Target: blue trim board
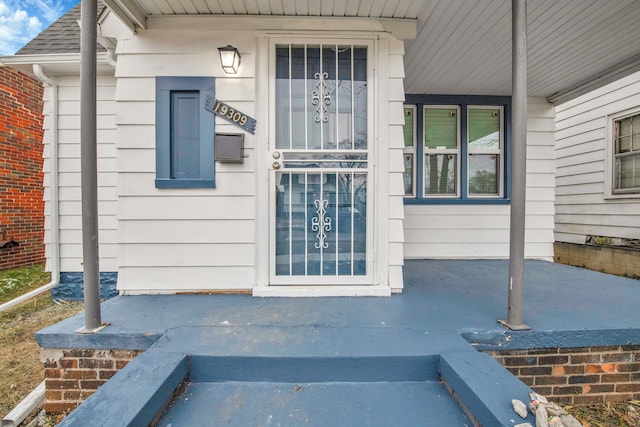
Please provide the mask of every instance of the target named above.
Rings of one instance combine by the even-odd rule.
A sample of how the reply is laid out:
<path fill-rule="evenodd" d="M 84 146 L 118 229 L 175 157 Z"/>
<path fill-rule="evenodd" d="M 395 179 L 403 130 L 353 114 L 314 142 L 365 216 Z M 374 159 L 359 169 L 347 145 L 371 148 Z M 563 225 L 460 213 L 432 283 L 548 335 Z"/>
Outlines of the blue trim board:
<path fill-rule="evenodd" d="M 82 272 L 62 272 L 60 275 L 60 283 L 51 290 L 51 298 L 65 300 L 84 300 L 84 281 Z M 107 299 L 117 296 L 118 292 L 116 288 L 117 282 L 117 272 L 100 272 L 99 278 L 100 284 L 100 298 Z"/>
<path fill-rule="evenodd" d="M 517 399 L 525 403 L 530 402 L 529 394 L 532 390 L 508 371 L 488 354 L 477 352 L 456 352 L 440 354 L 440 374 L 453 393 L 467 410 L 482 426 L 512 427 L 516 418 L 518 423 L 528 422 L 532 425 L 536 425 L 535 418 L 529 412 L 526 419 L 520 418 L 514 411 L 511 404 L 511 399 Z"/>

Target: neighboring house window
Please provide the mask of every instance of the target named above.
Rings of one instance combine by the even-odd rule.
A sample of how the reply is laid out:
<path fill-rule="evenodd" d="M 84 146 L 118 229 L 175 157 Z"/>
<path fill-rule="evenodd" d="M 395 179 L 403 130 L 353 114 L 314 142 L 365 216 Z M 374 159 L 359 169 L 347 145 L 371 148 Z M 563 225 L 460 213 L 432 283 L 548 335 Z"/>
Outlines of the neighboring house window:
<path fill-rule="evenodd" d="M 613 143 L 614 147 L 613 164 L 613 194 L 640 193 L 640 111 L 633 114 L 613 119 Z"/>
<path fill-rule="evenodd" d="M 509 192 L 507 159 L 509 152 L 508 117 L 510 113 L 510 97 L 454 96 L 431 96 L 407 95 L 409 105 L 405 105 L 405 200 L 409 203 L 508 203 Z M 409 135 L 415 132 L 416 136 L 411 144 Z"/>
<path fill-rule="evenodd" d="M 156 77 L 156 178 L 155 182 L 156 188 L 215 188 L 214 169 L 214 115 L 203 108 L 207 96 L 214 98 L 214 77 Z"/>

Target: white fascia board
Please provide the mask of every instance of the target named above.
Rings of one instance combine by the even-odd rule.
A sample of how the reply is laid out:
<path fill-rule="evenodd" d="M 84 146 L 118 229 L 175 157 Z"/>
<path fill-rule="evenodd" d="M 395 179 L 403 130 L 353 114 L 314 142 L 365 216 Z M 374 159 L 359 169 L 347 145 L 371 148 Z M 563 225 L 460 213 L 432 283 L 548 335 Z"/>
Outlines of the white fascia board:
<path fill-rule="evenodd" d="M 51 54 L 17 55 L 0 57 L 0 62 L 5 66 L 9 66 L 28 75 L 33 76 L 32 65 L 37 64 L 41 66 L 46 74 L 51 76 L 60 75 L 79 74 L 80 70 L 80 53 L 68 53 L 64 54 Z M 97 55 L 98 74 L 111 74 L 115 71 L 113 66 L 109 63 L 106 52 L 99 52 Z"/>
<path fill-rule="evenodd" d="M 147 16 L 132 0 L 103 0 L 108 9 L 114 13 L 134 34 L 137 28 L 146 29 L 146 20 Z"/>
<path fill-rule="evenodd" d="M 182 27 L 209 29 L 213 26 L 217 29 L 226 31 L 241 30 L 291 32 L 316 31 L 332 32 L 341 31 L 377 33 L 384 32 L 389 33 L 398 39 L 402 40 L 415 37 L 417 32 L 417 19 L 398 19 L 355 17 L 281 16 L 251 15 L 231 15 L 225 16 L 215 15 L 163 15 L 161 16 L 150 16 L 147 21 L 147 28 L 157 30 L 168 30 Z"/>

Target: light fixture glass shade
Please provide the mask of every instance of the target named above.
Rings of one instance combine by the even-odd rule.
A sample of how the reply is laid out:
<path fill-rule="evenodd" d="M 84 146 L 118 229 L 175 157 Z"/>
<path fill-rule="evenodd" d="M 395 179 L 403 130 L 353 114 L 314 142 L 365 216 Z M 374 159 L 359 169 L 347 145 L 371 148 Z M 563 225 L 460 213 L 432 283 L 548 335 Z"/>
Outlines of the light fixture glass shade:
<path fill-rule="evenodd" d="M 237 49 L 230 45 L 226 45 L 228 46 L 218 48 L 220 56 L 221 65 L 226 74 L 235 74 L 238 72 L 240 61 L 240 55 Z"/>

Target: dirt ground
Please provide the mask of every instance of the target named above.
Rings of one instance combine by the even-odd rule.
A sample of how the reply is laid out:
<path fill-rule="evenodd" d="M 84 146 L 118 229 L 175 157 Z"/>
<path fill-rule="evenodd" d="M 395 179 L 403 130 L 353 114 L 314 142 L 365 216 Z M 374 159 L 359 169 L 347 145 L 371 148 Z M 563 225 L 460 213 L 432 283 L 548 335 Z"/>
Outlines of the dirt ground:
<path fill-rule="evenodd" d="M 3 418 L 44 379 L 44 372 L 43 365 L 40 360 L 40 350 L 35 340 L 35 332 L 79 312 L 82 308 L 81 303 L 69 303 L 58 305 L 51 300 L 48 291 L 42 295 L 0 314 L 0 367 L 0 414 Z"/>
<path fill-rule="evenodd" d="M 585 427 L 640 427 L 640 401 L 636 400 L 612 404 L 610 403 L 585 407 L 565 407 L 565 409 L 579 421 Z"/>

